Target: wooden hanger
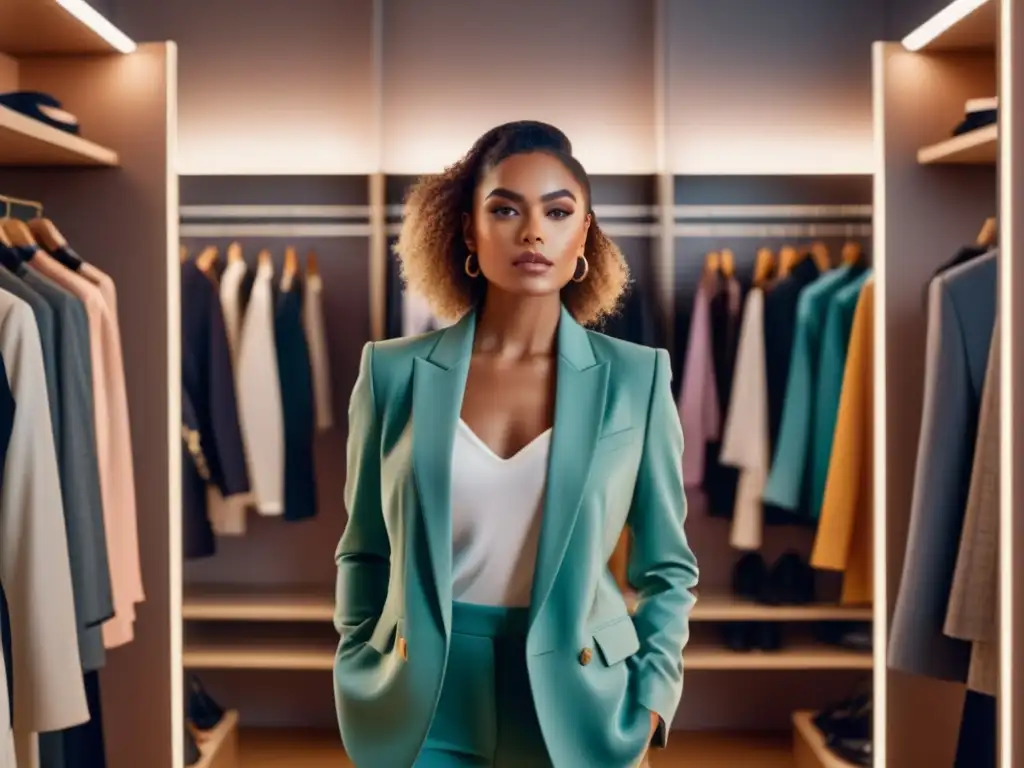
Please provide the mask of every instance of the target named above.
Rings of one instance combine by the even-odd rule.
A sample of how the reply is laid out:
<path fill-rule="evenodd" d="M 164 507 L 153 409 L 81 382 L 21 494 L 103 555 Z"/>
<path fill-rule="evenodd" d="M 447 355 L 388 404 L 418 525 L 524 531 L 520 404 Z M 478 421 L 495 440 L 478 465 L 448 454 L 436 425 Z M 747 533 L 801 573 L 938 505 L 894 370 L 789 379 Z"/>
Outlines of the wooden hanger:
<path fill-rule="evenodd" d="M 18 219 L 8 217 L 0 220 L 0 228 L 2 228 L 14 246 L 36 246 L 38 245 L 31 231 L 28 227 L 25 222 Z"/>
<path fill-rule="evenodd" d="M 795 266 L 803 260 L 803 254 L 794 247 L 786 245 L 782 247 L 779 253 L 777 276 L 781 278 L 787 277 Z"/>
<path fill-rule="evenodd" d="M 858 264 L 861 260 L 863 255 L 863 251 L 859 242 L 852 240 L 848 240 L 843 246 L 841 253 L 841 260 L 844 265 L 851 266 Z"/>
<path fill-rule="evenodd" d="M 733 252 L 729 249 L 722 249 L 720 253 L 720 271 L 723 276 L 727 278 L 732 278 L 735 274 L 735 261 Z"/>
<path fill-rule="evenodd" d="M 771 277 L 775 269 L 775 255 L 771 249 L 767 247 L 761 247 L 757 252 L 755 259 L 754 274 L 753 281 L 755 286 L 763 286 Z"/>
<path fill-rule="evenodd" d="M 209 273 L 216 263 L 219 257 L 219 252 L 216 246 L 207 246 L 196 258 L 196 264 L 204 273 Z"/>
<path fill-rule="evenodd" d="M 306 259 L 306 273 L 307 277 L 315 277 L 320 275 L 317 257 L 315 251 L 309 249 Z"/>
<path fill-rule="evenodd" d="M 13 248 L 14 244 L 6 234 L 2 227 L 0 227 L 0 245 L 4 246 L 8 248 Z"/>
<path fill-rule="evenodd" d="M 283 284 L 287 290 L 299 272 L 299 263 L 295 247 L 287 246 L 285 252 L 285 256 L 282 276 Z"/>
<path fill-rule="evenodd" d="M 998 233 L 998 226 L 996 217 L 988 217 L 985 221 L 976 239 L 976 244 L 981 247 L 990 247 L 995 243 Z"/>
<path fill-rule="evenodd" d="M 268 267 L 273 270 L 273 263 L 272 256 L 269 250 L 263 248 L 258 255 L 258 263 L 260 267 Z"/>
<path fill-rule="evenodd" d="M 183 263 L 187 261 L 189 257 L 190 253 L 188 248 L 184 245 L 179 245 L 179 257 L 181 262 Z"/>
<path fill-rule="evenodd" d="M 243 253 L 241 244 L 237 241 L 230 244 L 227 249 L 227 259 L 228 263 L 243 262 Z"/>
<path fill-rule="evenodd" d="M 716 274 L 720 273 L 721 267 L 721 254 L 717 251 L 712 251 L 706 254 L 704 268 L 706 274 Z"/>
<path fill-rule="evenodd" d="M 51 253 L 57 250 L 67 247 L 67 241 L 53 222 L 49 219 L 39 215 L 28 222 L 28 226 L 32 233 L 45 250 Z"/>
<path fill-rule="evenodd" d="M 809 252 L 819 270 L 823 272 L 831 269 L 831 260 L 828 247 L 824 242 L 816 241 L 810 247 Z"/>

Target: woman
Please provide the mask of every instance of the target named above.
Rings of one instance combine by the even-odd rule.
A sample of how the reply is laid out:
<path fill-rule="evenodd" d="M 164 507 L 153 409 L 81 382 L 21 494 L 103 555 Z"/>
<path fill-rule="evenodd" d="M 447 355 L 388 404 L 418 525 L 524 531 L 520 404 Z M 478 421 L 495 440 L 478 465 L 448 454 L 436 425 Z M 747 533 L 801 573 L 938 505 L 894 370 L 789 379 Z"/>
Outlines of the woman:
<path fill-rule="evenodd" d="M 427 335 L 366 344 L 350 404 L 346 502 L 350 520 L 337 548 L 336 626 L 341 636 L 334 673 L 338 722 L 349 755 L 359 768 L 451 768 L 469 766 L 628 768 L 642 762 L 652 738 L 663 746 L 683 688 L 681 660 L 698 571 L 683 530 L 686 507 L 681 476 L 682 433 L 671 393 L 668 353 L 617 341 L 583 328 L 612 313 L 629 277 L 622 255 L 596 225 L 588 178 L 562 132 L 541 123 L 522 122 L 497 127 L 481 137 L 463 159 L 439 176 L 423 179 L 412 189 L 397 250 L 408 287 L 428 299 L 436 315 L 457 322 Z M 628 571 L 640 601 L 632 617 L 606 563 L 627 524 L 634 538 Z"/>

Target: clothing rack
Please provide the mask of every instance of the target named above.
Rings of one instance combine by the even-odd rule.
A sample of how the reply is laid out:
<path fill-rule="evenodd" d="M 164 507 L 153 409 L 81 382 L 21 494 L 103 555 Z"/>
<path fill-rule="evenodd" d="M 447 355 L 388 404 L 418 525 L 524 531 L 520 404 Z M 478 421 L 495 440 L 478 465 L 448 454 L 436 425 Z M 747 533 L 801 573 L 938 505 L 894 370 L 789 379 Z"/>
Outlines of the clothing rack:
<path fill-rule="evenodd" d="M 5 210 L 4 217 L 10 217 L 13 207 L 18 206 L 36 209 L 37 216 L 41 216 L 43 211 L 43 204 L 37 201 L 24 199 L 0 194 L 0 199 L 5 205 Z"/>
<path fill-rule="evenodd" d="M 271 238 L 312 237 L 340 238 L 353 237 L 370 237 L 373 231 L 370 206 L 356 205 L 185 205 L 180 207 L 180 237 L 267 237 Z"/>

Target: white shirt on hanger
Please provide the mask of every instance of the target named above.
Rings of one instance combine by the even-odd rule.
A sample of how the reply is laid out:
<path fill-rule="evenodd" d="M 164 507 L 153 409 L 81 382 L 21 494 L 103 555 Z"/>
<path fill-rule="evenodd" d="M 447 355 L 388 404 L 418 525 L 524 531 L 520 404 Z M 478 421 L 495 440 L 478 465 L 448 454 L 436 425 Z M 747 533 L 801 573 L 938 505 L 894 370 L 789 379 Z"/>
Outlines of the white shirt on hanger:
<path fill-rule="evenodd" d="M 274 316 L 273 265 L 266 261 L 258 266 L 242 327 L 236 378 L 240 424 L 247 457 L 250 481 L 258 510 L 266 516 L 283 515 L 284 457 L 284 423 L 275 339 Z"/>
<path fill-rule="evenodd" d="M 453 449 L 451 499 L 453 546 L 452 573 L 452 597 L 457 601 L 495 606 L 524 607 L 530 604 L 543 507 L 551 432 L 550 428 L 508 459 L 498 457 L 460 418 Z"/>
<path fill-rule="evenodd" d="M 763 508 L 761 499 L 770 467 L 769 432 L 764 333 L 764 290 L 755 287 L 750 292 L 747 299 L 741 328 L 730 400 L 731 404 L 725 426 L 720 457 L 721 463 L 740 469 L 736 493 L 729 544 L 740 550 L 756 550 L 761 547 L 763 535 Z"/>

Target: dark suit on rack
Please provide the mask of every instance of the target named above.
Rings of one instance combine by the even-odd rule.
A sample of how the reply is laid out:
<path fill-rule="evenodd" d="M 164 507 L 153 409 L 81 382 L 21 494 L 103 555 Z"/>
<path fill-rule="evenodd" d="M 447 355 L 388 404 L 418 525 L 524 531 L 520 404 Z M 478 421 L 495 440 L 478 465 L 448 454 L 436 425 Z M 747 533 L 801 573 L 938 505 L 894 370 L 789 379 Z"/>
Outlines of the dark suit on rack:
<path fill-rule="evenodd" d="M 317 510 L 316 480 L 313 447 L 315 428 L 315 416 L 312 374 L 309 349 L 302 322 L 302 296 L 298 283 L 294 281 L 290 289 L 279 292 L 275 314 L 275 331 L 278 369 L 280 381 L 285 443 L 284 500 L 283 516 L 287 520 L 301 520 L 315 517 Z"/>
<path fill-rule="evenodd" d="M 892 625 L 888 661 L 890 668 L 956 682 L 966 681 L 971 648 L 969 643 L 948 637 L 943 632 L 968 493 L 980 404 L 994 323 L 996 304 L 997 259 L 994 252 L 935 276 L 930 287 L 924 399 L 909 532 L 903 569 Z"/>
<path fill-rule="evenodd" d="M 225 324 L 218 292 L 211 281 L 191 259 L 181 265 L 182 337 L 182 386 L 188 397 L 194 417 L 194 424 L 185 424 L 194 440 L 189 461 L 183 468 L 184 556 L 188 558 L 211 556 L 215 550 L 214 536 L 208 515 L 204 479 L 216 485 L 224 497 L 248 492 L 249 482 L 238 416 L 233 369 Z"/>

